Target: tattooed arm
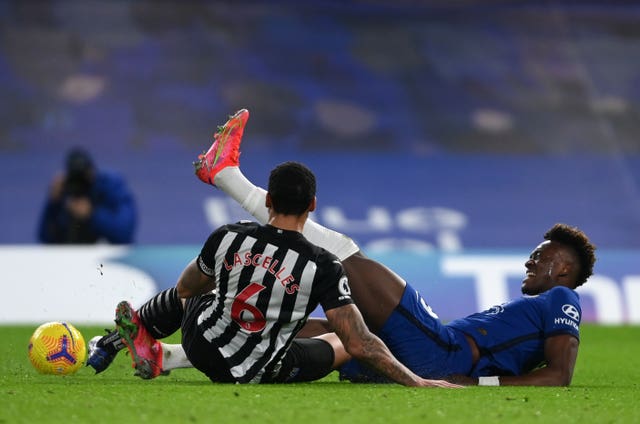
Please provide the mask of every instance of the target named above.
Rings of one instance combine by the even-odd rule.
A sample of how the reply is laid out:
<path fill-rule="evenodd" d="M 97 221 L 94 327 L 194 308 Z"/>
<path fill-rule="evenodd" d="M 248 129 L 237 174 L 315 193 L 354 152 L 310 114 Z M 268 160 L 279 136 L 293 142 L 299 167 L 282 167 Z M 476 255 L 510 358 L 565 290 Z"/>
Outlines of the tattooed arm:
<path fill-rule="evenodd" d="M 441 387 L 460 387 L 440 380 L 428 380 L 417 376 L 395 358 L 384 343 L 376 336 L 370 332 L 363 320 L 362 315 L 355 305 L 350 304 L 325 311 L 329 323 L 342 342 L 347 352 L 353 357 L 366 363 L 383 375 L 398 383 L 408 386 Z"/>

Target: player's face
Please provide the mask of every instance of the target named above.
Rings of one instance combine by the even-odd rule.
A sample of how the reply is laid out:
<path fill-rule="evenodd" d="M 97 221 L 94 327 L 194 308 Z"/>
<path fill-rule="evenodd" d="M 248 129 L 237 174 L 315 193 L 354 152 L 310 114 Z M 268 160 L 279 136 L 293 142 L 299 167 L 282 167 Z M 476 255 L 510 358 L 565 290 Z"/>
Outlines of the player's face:
<path fill-rule="evenodd" d="M 521 290 L 523 294 L 532 295 L 536 295 L 544 292 L 555 286 L 558 278 L 562 271 L 563 257 L 563 246 L 557 243 L 549 241 L 545 241 L 539 245 L 534 249 L 525 265 L 527 270 L 525 278 L 522 283 Z"/>

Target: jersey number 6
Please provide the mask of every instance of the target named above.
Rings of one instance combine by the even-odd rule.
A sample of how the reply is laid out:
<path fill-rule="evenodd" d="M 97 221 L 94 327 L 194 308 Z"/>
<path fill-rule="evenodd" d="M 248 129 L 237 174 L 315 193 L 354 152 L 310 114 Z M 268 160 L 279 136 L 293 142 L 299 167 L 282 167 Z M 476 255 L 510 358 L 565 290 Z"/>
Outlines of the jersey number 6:
<path fill-rule="evenodd" d="M 262 330 L 266 325 L 266 320 L 263 313 L 254 305 L 247 303 L 248 299 L 256 295 L 266 287 L 256 283 L 251 283 L 238 294 L 234 300 L 231 309 L 231 318 L 244 329 L 250 332 L 257 332 Z"/>

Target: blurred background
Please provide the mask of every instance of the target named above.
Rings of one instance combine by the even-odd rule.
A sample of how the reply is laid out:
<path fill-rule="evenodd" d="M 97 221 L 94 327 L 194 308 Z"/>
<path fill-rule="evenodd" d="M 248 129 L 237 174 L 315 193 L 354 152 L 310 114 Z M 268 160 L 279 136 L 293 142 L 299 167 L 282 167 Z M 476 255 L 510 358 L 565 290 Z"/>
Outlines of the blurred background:
<path fill-rule="evenodd" d="M 634 299 L 640 299 L 640 278 L 637 263 L 640 243 L 640 6 L 637 2 L 555 1 L 289 1 L 11 1 L 0 1 L 0 259 L 5 268 L 2 284 L 13 286 L 26 270 L 47 268 L 38 280 L 67 282 L 80 253 L 67 251 L 68 266 L 50 258 L 61 253 L 37 245 L 37 223 L 52 176 L 62 168 L 68 148 L 82 146 L 92 153 L 98 168 L 117 171 L 129 182 L 139 209 L 134 245 L 123 249 L 102 245 L 87 263 L 93 280 L 108 275 L 107 260 L 145 273 L 151 282 L 149 291 L 173 284 L 183 264 L 195 255 L 210 232 L 220 224 L 246 217 L 238 206 L 194 177 L 191 162 L 211 144 L 211 135 L 230 113 L 244 107 L 251 111 L 242 146 L 241 168 L 252 181 L 264 187 L 270 168 L 286 160 L 303 161 L 315 171 L 319 181 L 317 221 L 351 236 L 370 253 L 436 296 L 435 310 L 448 308 L 447 292 L 471 295 L 455 313 L 465 313 L 487 305 L 479 290 L 489 290 L 491 301 L 517 294 L 526 258 L 552 224 L 563 222 L 583 228 L 603 253 L 584 306 L 591 319 L 615 322 L 640 322 Z M 479 251 L 500 262 L 482 274 L 447 271 L 446 258 Z M 504 282 L 504 291 L 481 282 L 490 277 Z M 139 284 L 143 277 L 127 279 Z"/>

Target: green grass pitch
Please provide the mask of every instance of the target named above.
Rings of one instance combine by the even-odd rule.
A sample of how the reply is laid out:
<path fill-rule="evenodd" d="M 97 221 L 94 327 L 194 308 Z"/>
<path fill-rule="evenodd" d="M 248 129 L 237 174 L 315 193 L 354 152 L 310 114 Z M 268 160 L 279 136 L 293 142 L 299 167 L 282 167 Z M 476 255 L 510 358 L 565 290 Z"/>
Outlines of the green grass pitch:
<path fill-rule="evenodd" d="M 339 382 L 335 373 L 321 381 L 294 385 L 235 385 L 213 384 L 195 370 L 176 370 L 168 376 L 145 382 L 133 375 L 128 356 L 121 353 L 109 370 L 95 376 L 90 368 L 83 368 L 77 374 L 67 377 L 40 375 L 32 368 L 27 356 L 28 339 L 36 326 L 0 326 L 0 423 L 315 423 L 400 423 L 410 422 L 433 423 L 635 423 L 640 422 L 640 327 L 583 325 L 581 332 L 581 348 L 572 384 L 569 388 L 511 387 L 472 387 L 459 390 L 405 388 L 397 385 L 357 385 Z M 87 340 L 102 332 L 102 328 L 77 326 Z"/>

